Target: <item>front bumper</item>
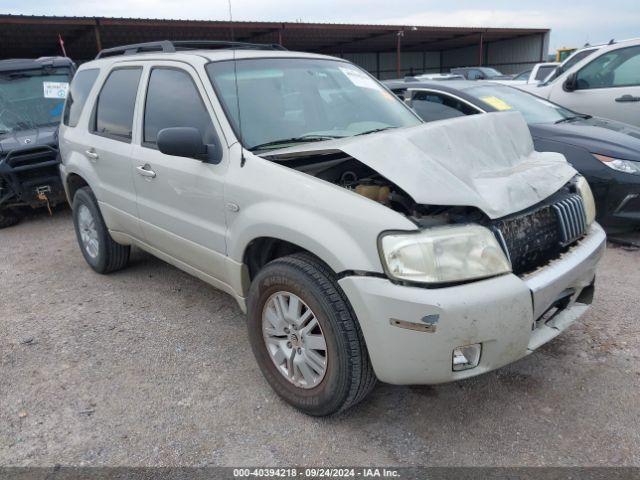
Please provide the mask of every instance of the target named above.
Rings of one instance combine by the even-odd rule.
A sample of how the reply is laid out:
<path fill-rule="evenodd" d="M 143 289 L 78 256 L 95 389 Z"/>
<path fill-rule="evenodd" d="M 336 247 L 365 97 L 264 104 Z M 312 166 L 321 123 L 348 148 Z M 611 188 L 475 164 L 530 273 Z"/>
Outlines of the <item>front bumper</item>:
<path fill-rule="evenodd" d="M 585 237 L 559 258 L 530 274 L 520 277 L 511 274 L 457 286 L 431 289 L 398 285 L 379 277 L 351 276 L 338 281 L 351 302 L 361 326 L 375 373 L 381 381 L 394 384 L 437 384 L 474 376 L 503 366 L 527 355 L 559 334 L 584 313 L 591 301 L 596 267 L 604 251 L 606 237 L 601 227 L 594 222 Z M 458 346 L 482 343 L 482 350 L 478 367 L 461 371 L 452 371 L 452 352 Z M 393 322 L 398 320 L 424 326 L 425 316 L 431 323 L 431 331 L 419 331 L 398 327 Z"/>
<path fill-rule="evenodd" d="M 57 148 L 49 145 L 41 145 L 18 148 L 10 151 L 0 158 L 0 208 L 28 206 L 35 208 L 46 205 L 52 206 L 65 200 L 64 192 L 58 169 L 60 161 Z"/>

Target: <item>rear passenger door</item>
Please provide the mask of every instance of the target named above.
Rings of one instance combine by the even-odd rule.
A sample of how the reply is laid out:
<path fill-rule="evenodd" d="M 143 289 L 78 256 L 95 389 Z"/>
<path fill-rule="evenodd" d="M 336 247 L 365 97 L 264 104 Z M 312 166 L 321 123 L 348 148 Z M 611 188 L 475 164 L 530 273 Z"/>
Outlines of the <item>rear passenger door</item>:
<path fill-rule="evenodd" d="M 109 229 L 137 237 L 141 236 L 137 216 L 136 195 L 131 168 L 132 137 L 136 99 L 143 69 L 141 65 L 128 65 L 117 65 L 108 72 L 95 101 L 88 125 L 89 133 L 83 153 L 94 170 L 98 183 L 92 186 L 99 203 L 102 214 Z"/>
<path fill-rule="evenodd" d="M 226 246 L 225 233 L 226 227 L 223 197 L 224 180 L 228 162 L 228 153 L 223 139 L 202 83 L 195 70 L 185 64 L 174 62 L 163 62 L 147 66 L 144 78 L 145 89 L 138 102 L 141 113 L 137 137 L 133 149 L 133 168 L 140 222 L 146 243 L 157 250 L 207 274 L 224 281 Z M 193 127 L 199 130 L 205 144 L 222 144 L 223 158 L 219 164 L 213 164 L 191 158 L 167 155 L 158 150 L 156 141 L 159 130 L 172 127 Z"/>

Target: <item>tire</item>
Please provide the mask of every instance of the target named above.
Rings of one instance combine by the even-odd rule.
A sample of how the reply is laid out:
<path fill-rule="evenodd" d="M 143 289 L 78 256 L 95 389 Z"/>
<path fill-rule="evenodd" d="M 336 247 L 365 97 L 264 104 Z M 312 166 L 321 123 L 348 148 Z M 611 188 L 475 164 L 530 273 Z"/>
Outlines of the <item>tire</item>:
<path fill-rule="evenodd" d="M 297 254 L 273 260 L 261 270 L 251 284 L 248 300 L 248 327 L 251 346 L 261 371 L 275 392 L 287 402 L 307 414 L 314 416 L 325 416 L 343 411 L 363 400 L 373 388 L 377 380 L 370 362 L 365 342 L 357 320 L 346 296 L 337 283 L 335 275 L 327 266 L 308 254 Z M 302 313 L 311 310 L 319 326 L 305 337 L 302 331 L 309 327 L 298 328 L 302 344 L 302 354 L 298 355 L 297 361 L 302 363 L 314 353 L 322 355 L 322 350 L 310 351 L 310 337 L 317 337 L 318 332 L 324 336 L 325 345 L 324 370 L 320 381 L 319 369 L 312 371 L 317 384 L 307 381 L 300 368 L 293 367 L 294 380 L 282 370 L 289 367 L 289 347 L 299 340 L 288 335 L 281 342 L 280 329 L 271 327 L 281 322 L 267 323 L 267 331 L 273 333 L 268 348 L 266 338 L 270 335 L 263 330 L 263 317 L 274 319 L 273 314 L 277 312 L 277 301 L 288 296 L 287 309 L 295 296 L 303 302 Z M 277 365 L 281 349 L 284 353 L 285 361 Z M 295 325 L 290 323 L 291 332 Z M 311 364 L 315 369 L 318 362 Z"/>
<path fill-rule="evenodd" d="M 20 217 L 14 213 L 9 210 L 0 211 L 0 229 L 8 228 L 19 223 Z"/>
<path fill-rule="evenodd" d="M 86 261 L 96 272 L 104 274 L 120 270 L 127 265 L 130 253 L 130 247 L 116 243 L 111 237 L 100 212 L 97 201 L 89 187 L 84 187 L 77 190 L 73 199 L 73 221 L 77 239 L 82 253 Z M 87 234 L 90 239 L 87 241 Z"/>

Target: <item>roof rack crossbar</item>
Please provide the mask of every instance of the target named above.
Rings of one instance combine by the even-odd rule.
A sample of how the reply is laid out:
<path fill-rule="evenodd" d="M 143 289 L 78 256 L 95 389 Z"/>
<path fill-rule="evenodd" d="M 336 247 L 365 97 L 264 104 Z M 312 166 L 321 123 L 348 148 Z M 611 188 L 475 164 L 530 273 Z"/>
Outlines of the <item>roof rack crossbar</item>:
<path fill-rule="evenodd" d="M 242 49 L 275 50 L 287 50 L 279 44 L 263 44 L 229 41 L 199 40 L 190 40 L 174 41 L 164 40 L 161 41 L 125 45 L 101 50 L 96 57 L 96 59 L 120 55 L 131 55 L 156 52 L 171 53 L 182 50 L 205 49 Z"/>

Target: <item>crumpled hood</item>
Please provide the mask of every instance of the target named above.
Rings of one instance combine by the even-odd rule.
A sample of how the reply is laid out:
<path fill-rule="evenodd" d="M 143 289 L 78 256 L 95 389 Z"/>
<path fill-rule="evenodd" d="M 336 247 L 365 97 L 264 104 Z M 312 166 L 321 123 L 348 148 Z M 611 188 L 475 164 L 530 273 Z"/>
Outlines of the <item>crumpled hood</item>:
<path fill-rule="evenodd" d="M 577 173 L 560 153 L 535 153 L 527 124 L 519 112 L 501 112 L 470 116 L 423 124 L 419 126 L 311 144 L 304 144 L 268 153 L 262 156 L 283 160 L 300 153 L 306 154 L 341 151 L 370 167 L 403 189 L 418 203 L 428 205 L 459 206 L 476 206 L 493 219 L 523 210 L 541 201 L 557 191 Z"/>

